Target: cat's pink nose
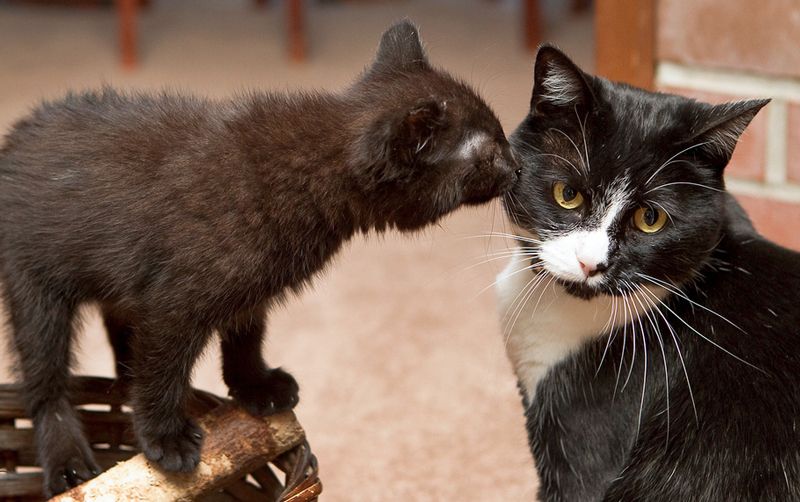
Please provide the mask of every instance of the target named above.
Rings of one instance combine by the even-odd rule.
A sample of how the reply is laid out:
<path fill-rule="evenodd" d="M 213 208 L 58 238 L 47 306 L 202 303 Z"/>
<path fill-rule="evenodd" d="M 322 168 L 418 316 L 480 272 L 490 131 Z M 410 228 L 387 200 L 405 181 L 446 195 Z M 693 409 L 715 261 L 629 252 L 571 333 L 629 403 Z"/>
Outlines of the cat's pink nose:
<path fill-rule="evenodd" d="M 591 277 L 595 276 L 599 272 L 598 268 L 596 264 L 589 263 L 579 260 L 579 264 L 582 271 L 586 277 Z"/>

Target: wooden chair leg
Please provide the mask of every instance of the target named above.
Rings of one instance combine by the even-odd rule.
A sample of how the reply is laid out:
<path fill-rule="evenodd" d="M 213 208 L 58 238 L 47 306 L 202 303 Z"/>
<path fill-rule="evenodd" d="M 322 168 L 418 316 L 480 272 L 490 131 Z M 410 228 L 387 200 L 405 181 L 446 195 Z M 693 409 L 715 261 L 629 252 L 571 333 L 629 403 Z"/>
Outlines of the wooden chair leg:
<path fill-rule="evenodd" d="M 591 5 L 591 0 L 571 0 L 571 12 L 574 14 L 578 14 L 583 12 L 589 9 Z"/>
<path fill-rule="evenodd" d="M 303 4 L 303 0 L 287 0 L 288 28 L 288 46 L 290 59 L 295 62 L 303 62 L 306 58 L 305 14 Z"/>
<path fill-rule="evenodd" d="M 139 4 L 138 0 L 116 0 L 118 13 L 119 24 L 120 44 L 122 65 L 127 69 L 131 69 L 135 67 L 137 63 L 136 28 L 136 15 Z"/>
<path fill-rule="evenodd" d="M 656 57 L 655 53 L 657 0 L 616 0 L 597 2 L 595 8 L 595 49 L 596 73 L 612 80 L 624 82 L 639 87 L 652 90 L 655 84 Z"/>
<path fill-rule="evenodd" d="M 535 52 L 542 39 L 541 16 L 540 6 L 538 0 L 525 0 L 523 6 L 524 11 L 523 15 L 524 25 L 525 46 L 530 52 Z"/>

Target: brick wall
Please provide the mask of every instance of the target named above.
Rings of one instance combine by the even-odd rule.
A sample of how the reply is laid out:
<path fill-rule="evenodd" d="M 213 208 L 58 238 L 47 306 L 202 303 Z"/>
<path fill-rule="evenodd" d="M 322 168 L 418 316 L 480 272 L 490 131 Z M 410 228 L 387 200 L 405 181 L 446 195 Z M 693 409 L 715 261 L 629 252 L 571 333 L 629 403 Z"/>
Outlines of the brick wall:
<path fill-rule="evenodd" d="M 657 0 L 656 33 L 656 85 L 658 89 L 685 95 L 714 103 L 768 96 L 774 100 L 759 113 L 741 139 L 725 175 L 728 188 L 737 195 L 762 233 L 776 242 L 800 250 L 800 0 L 771 0 L 760 2 L 749 0 Z"/>

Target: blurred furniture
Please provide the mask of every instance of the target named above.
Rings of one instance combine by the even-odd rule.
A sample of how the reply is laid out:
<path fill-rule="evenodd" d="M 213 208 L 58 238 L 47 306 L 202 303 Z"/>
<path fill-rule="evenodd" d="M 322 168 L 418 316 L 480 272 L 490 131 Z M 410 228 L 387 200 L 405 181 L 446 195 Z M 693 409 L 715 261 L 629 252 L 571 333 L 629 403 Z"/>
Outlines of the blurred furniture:
<path fill-rule="evenodd" d="M 650 90 L 654 89 L 655 67 L 655 38 L 656 0 L 597 0 L 595 10 L 595 27 L 596 73 L 612 80 L 621 81 Z"/>
<path fill-rule="evenodd" d="M 138 10 L 143 5 L 150 3 L 146 0 L 116 0 L 119 22 L 119 30 L 121 57 L 122 65 L 126 68 L 131 69 L 135 67 L 138 61 L 136 26 Z M 306 56 L 305 15 L 303 0 L 285 0 L 287 19 L 287 44 L 289 57 L 292 61 L 301 62 L 305 60 Z M 267 0 L 255 0 L 256 6 L 263 6 L 267 4 Z"/>
<path fill-rule="evenodd" d="M 201 463 L 192 474 L 165 473 L 148 462 L 137 450 L 130 422 L 130 410 L 124 407 L 124 394 L 110 378 L 75 377 L 73 401 L 76 406 L 99 465 L 106 471 L 99 476 L 51 500 L 55 501 L 130 500 L 135 493 L 137 500 L 196 500 L 214 502 L 253 501 L 307 502 L 316 500 L 321 491 L 316 461 L 292 412 L 287 412 L 262 419 L 251 416 L 227 400 L 196 389 L 189 405 L 190 414 L 197 417 L 206 434 L 202 451 Z M 37 467 L 33 441 L 34 437 L 15 384 L 0 385 L 0 457 L 3 463 L 0 473 L 0 499 L 26 502 L 43 500 L 41 473 Z M 276 472 L 285 478 L 282 482 Z"/>
<path fill-rule="evenodd" d="M 526 48 L 534 54 L 542 40 L 542 24 L 540 7 L 538 0 L 525 0 L 523 7 L 524 33 L 524 43 Z"/>
<path fill-rule="evenodd" d="M 527 49 L 534 54 L 543 40 L 543 20 L 539 0 L 524 0 L 522 7 L 523 11 L 522 15 L 523 21 L 524 44 Z M 573 14 L 577 14 L 590 8 L 592 0 L 570 0 L 570 8 Z"/>

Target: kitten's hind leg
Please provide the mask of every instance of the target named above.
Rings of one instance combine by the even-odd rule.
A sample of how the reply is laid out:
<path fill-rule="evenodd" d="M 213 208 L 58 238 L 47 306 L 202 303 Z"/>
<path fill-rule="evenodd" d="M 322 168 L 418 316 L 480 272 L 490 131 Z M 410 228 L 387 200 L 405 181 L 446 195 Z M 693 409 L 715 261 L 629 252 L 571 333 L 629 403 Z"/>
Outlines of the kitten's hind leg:
<path fill-rule="evenodd" d="M 102 309 L 102 314 L 107 334 L 108 339 L 113 351 L 115 362 L 115 370 L 117 377 L 117 381 L 123 390 L 128 389 L 132 381 L 134 360 L 133 353 L 133 329 L 132 324 L 127 317 L 110 307 L 104 306 Z"/>
<path fill-rule="evenodd" d="M 76 413 L 68 400 L 69 369 L 73 318 L 75 306 L 41 288 L 21 285 L 10 280 L 7 284 L 7 292 L 14 342 L 22 374 L 22 390 L 27 409 L 33 421 L 37 455 L 43 471 L 45 493 L 48 497 L 60 493 L 97 475 L 100 471 Z"/>
<path fill-rule="evenodd" d="M 141 448 L 146 457 L 168 471 L 191 472 L 199 462 L 203 433 L 199 426 L 186 415 L 185 406 L 189 393 L 192 369 L 208 339 L 211 330 L 192 321 L 149 315 L 146 322 L 137 323 L 134 344 L 135 363 L 131 394 L 134 411 L 134 425 Z"/>
<path fill-rule="evenodd" d="M 259 416 L 268 415 L 293 408 L 299 401 L 299 386 L 291 375 L 280 368 L 269 368 L 262 357 L 261 351 L 265 328 L 264 309 L 259 310 L 220 330 L 223 362 L 223 377 L 230 390 L 230 395 L 244 408 L 253 415 Z"/>

